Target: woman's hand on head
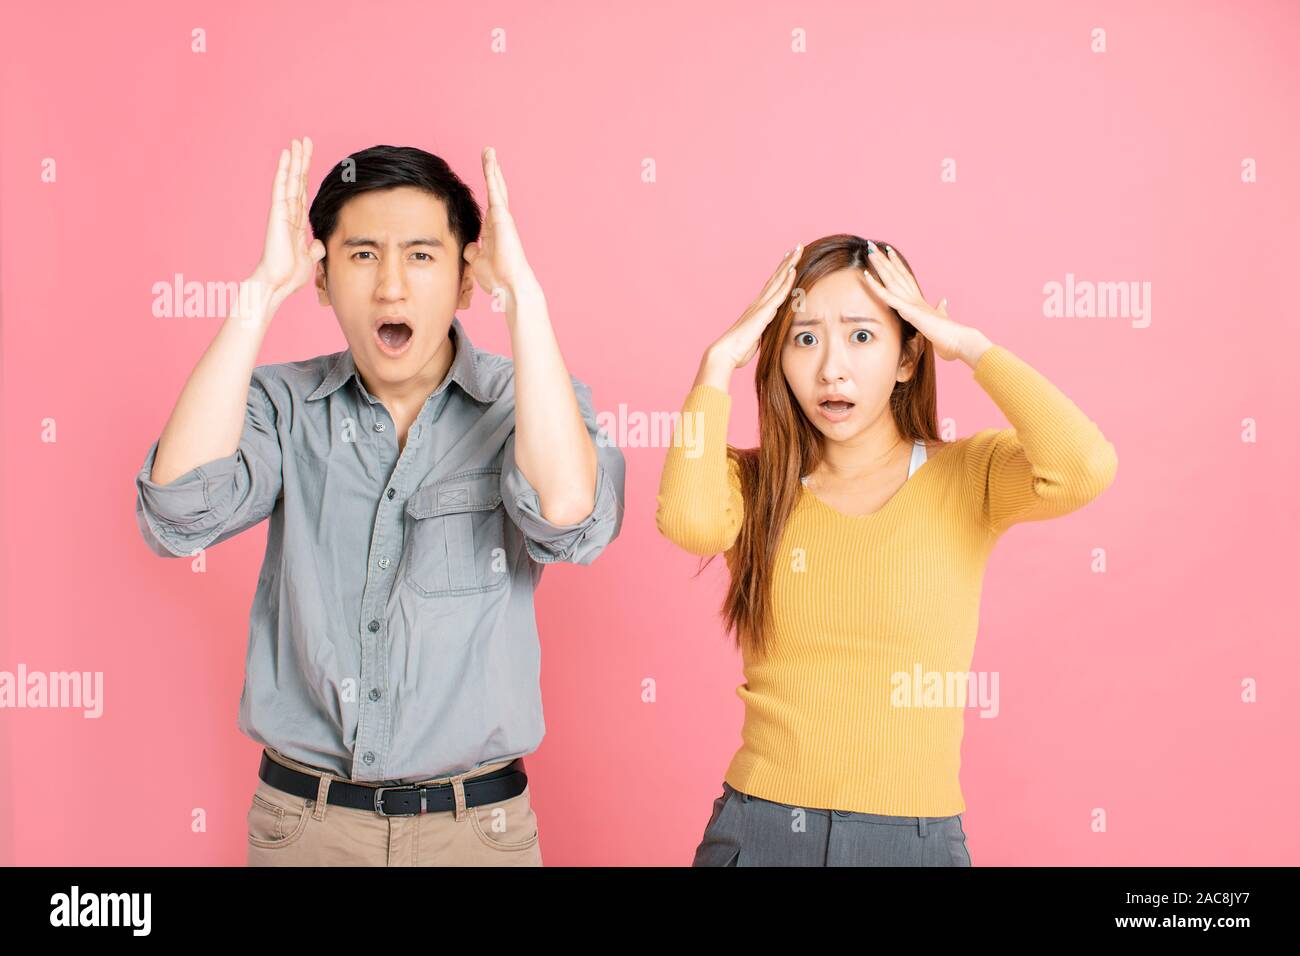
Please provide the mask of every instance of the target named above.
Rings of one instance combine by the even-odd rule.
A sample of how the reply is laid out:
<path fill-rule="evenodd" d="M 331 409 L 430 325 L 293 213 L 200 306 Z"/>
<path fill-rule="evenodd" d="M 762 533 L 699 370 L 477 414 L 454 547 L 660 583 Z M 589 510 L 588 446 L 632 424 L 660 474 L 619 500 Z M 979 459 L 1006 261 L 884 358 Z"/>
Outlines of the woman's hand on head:
<path fill-rule="evenodd" d="M 728 364 L 733 370 L 748 364 L 756 354 L 761 336 L 792 289 L 796 273 L 796 265 L 802 253 L 801 244 L 788 251 L 757 297 L 735 323 L 709 347 L 705 361 Z"/>
<path fill-rule="evenodd" d="M 935 353 L 945 361 L 962 357 L 967 340 L 974 331 L 952 320 L 947 314 L 946 299 L 942 299 L 937 306 L 930 306 L 924 299 L 914 278 L 891 247 L 886 254 L 874 244 L 869 256 L 884 281 L 884 286 L 867 270 L 862 271 L 867 285 L 933 344 Z"/>

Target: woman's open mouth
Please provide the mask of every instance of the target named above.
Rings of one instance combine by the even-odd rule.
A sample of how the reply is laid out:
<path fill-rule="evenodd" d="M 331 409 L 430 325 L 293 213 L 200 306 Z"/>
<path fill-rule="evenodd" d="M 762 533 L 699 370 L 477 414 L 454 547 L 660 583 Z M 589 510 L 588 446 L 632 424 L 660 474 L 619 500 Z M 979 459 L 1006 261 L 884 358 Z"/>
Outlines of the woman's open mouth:
<path fill-rule="evenodd" d="M 852 413 L 856 403 L 845 401 L 823 401 L 818 406 L 819 413 L 827 420 L 833 422 L 841 422 L 847 419 Z"/>
<path fill-rule="evenodd" d="M 394 319 L 384 321 L 375 330 L 376 341 L 381 351 L 389 357 L 397 357 L 401 355 L 408 349 L 413 338 L 413 328 L 404 321 Z"/>

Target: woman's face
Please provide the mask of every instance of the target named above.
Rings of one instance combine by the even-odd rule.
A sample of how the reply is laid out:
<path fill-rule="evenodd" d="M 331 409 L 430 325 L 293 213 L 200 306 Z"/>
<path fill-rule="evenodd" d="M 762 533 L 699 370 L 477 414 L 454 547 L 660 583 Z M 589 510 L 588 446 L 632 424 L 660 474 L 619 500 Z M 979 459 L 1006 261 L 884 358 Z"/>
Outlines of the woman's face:
<path fill-rule="evenodd" d="M 889 415 L 889 398 L 897 382 L 910 380 L 914 367 L 900 368 L 902 327 L 898 318 L 868 286 L 857 268 L 843 268 L 824 277 L 804 294 L 802 311 L 796 311 L 781 348 L 782 370 L 803 412 L 827 440 L 848 442 L 865 433 L 882 414 Z"/>

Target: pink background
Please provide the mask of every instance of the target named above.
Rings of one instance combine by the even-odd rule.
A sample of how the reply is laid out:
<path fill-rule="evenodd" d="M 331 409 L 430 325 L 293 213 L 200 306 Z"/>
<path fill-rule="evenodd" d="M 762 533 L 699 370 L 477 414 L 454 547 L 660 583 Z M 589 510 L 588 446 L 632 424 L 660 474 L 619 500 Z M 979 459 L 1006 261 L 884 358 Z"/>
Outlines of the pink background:
<path fill-rule="evenodd" d="M 1289 284 L 1296 262 L 1300 8 L 1288 2 L 815 4 L 663 3 L 612 11 L 603 3 L 314 3 L 268 11 L 253 3 L 150 3 L 128 17 L 114 5 L 47 3 L 8 10 L 3 40 L 3 640 L 0 669 L 104 671 L 105 715 L 93 721 L 71 710 L 0 710 L 0 863 L 241 865 L 259 748 L 235 729 L 251 603 L 266 524 L 210 551 L 206 575 L 150 554 L 135 528 L 133 477 L 220 319 L 154 319 L 151 286 L 179 272 L 201 281 L 243 278 L 258 259 L 274 160 L 293 135 L 314 137 L 313 188 L 333 161 L 373 143 L 417 145 L 444 156 L 482 198 L 481 146 L 497 146 L 528 255 L 544 285 L 569 370 L 592 385 L 598 410 L 677 410 L 705 346 L 741 313 L 788 246 L 842 230 L 898 243 L 928 296 L 1044 372 L 1095 420 L 1120 453 L 1115 485 L 1081 513 L 1009 531 L 989 563 L 974 669 L 1000 673 L 1000 716 L 967 715 L 962 780 L 974 864 L 1300 864 L 1300 824 L 1295 817 L 1298 645 L 1296 300 Z M 739 736 L 741 664 L 717 625 L 724 563 L 691 581 L 697 561 L 656 535 L 654 512 L 663 448 L 629 448 L 624 533 L 593 566 L 551 568 L 537 598 L 548 736 L 529 763 L 546 864 L 689 864 Z M 1078 279 L 1152 283 L 1152 321 L 1043 317 L 1043 284 Z M 333 314 L 301 292 L 277 316 L 259 362 L 288 362 L 345 347 Z M 941 368 L 940 411 L 963 435 L 1006 422 L 962 363 Z M 477 346 L 508 352 L 505 328 L 480 297 L 463 318 Z M 752 366 L 735 377 L 732 442 L 754 442 Z M 190 832 L 191 808 L 206 808 L 208 832 Z M 189 52 L 194 26 L 207 29 L 207 53 Z M 1106 29 L 1108 53 L 1090 52 L 1092 28 Z M 657 183 L 639 181 L 643 157 L 657 160 Z M 506 29 L 507 54 L 490 52 L 492 28 Z M 1258 703 L 1241 703 L 1242 679 L 1258 681 Z M 808 53 L 789 52 L 795 27 L 807 30 Z M 40 441 L 44 417 L 58 421 L 58 443 Z M 1107 549 L 1108 573 L 1089 570 L 1095 547 Z M 1243 158 L 1257 160 L 1258 183 L 1241 182 Z M 40 182 L 45 157 L 57 160 L 58 183 Z M 1092 808 L 1107 811 L 1108 832 L 1090 831 Z M 1245 417 L 1258 421 L 1258 443 L 1241 442 Z M 956 160 L 957 183 L 939 180 L 944 158 Z M 657 703 L 640 700 L 645 677 L 657 681 Z"/>

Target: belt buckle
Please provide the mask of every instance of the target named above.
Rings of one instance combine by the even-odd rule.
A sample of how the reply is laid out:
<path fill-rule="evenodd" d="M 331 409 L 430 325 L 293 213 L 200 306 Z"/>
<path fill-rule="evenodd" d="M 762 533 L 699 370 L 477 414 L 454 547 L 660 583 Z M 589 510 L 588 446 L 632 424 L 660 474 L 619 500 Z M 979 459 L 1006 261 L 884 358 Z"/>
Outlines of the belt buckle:
<path fill-rule="evenodd" d="M 392 790 L 405 791 L 422 791 L 426 788 L 413 785 L 396 785 L 394 786 L 380 787 L 375 789 L 374 804 L 375 812 L 382 816 L 388 817 L 399 816 L 414 816 L 423 813 L 428 799 L 421 793 L 420 809 L 409 812 L 388 813 L 383 807 L 383 792 Z"/>

